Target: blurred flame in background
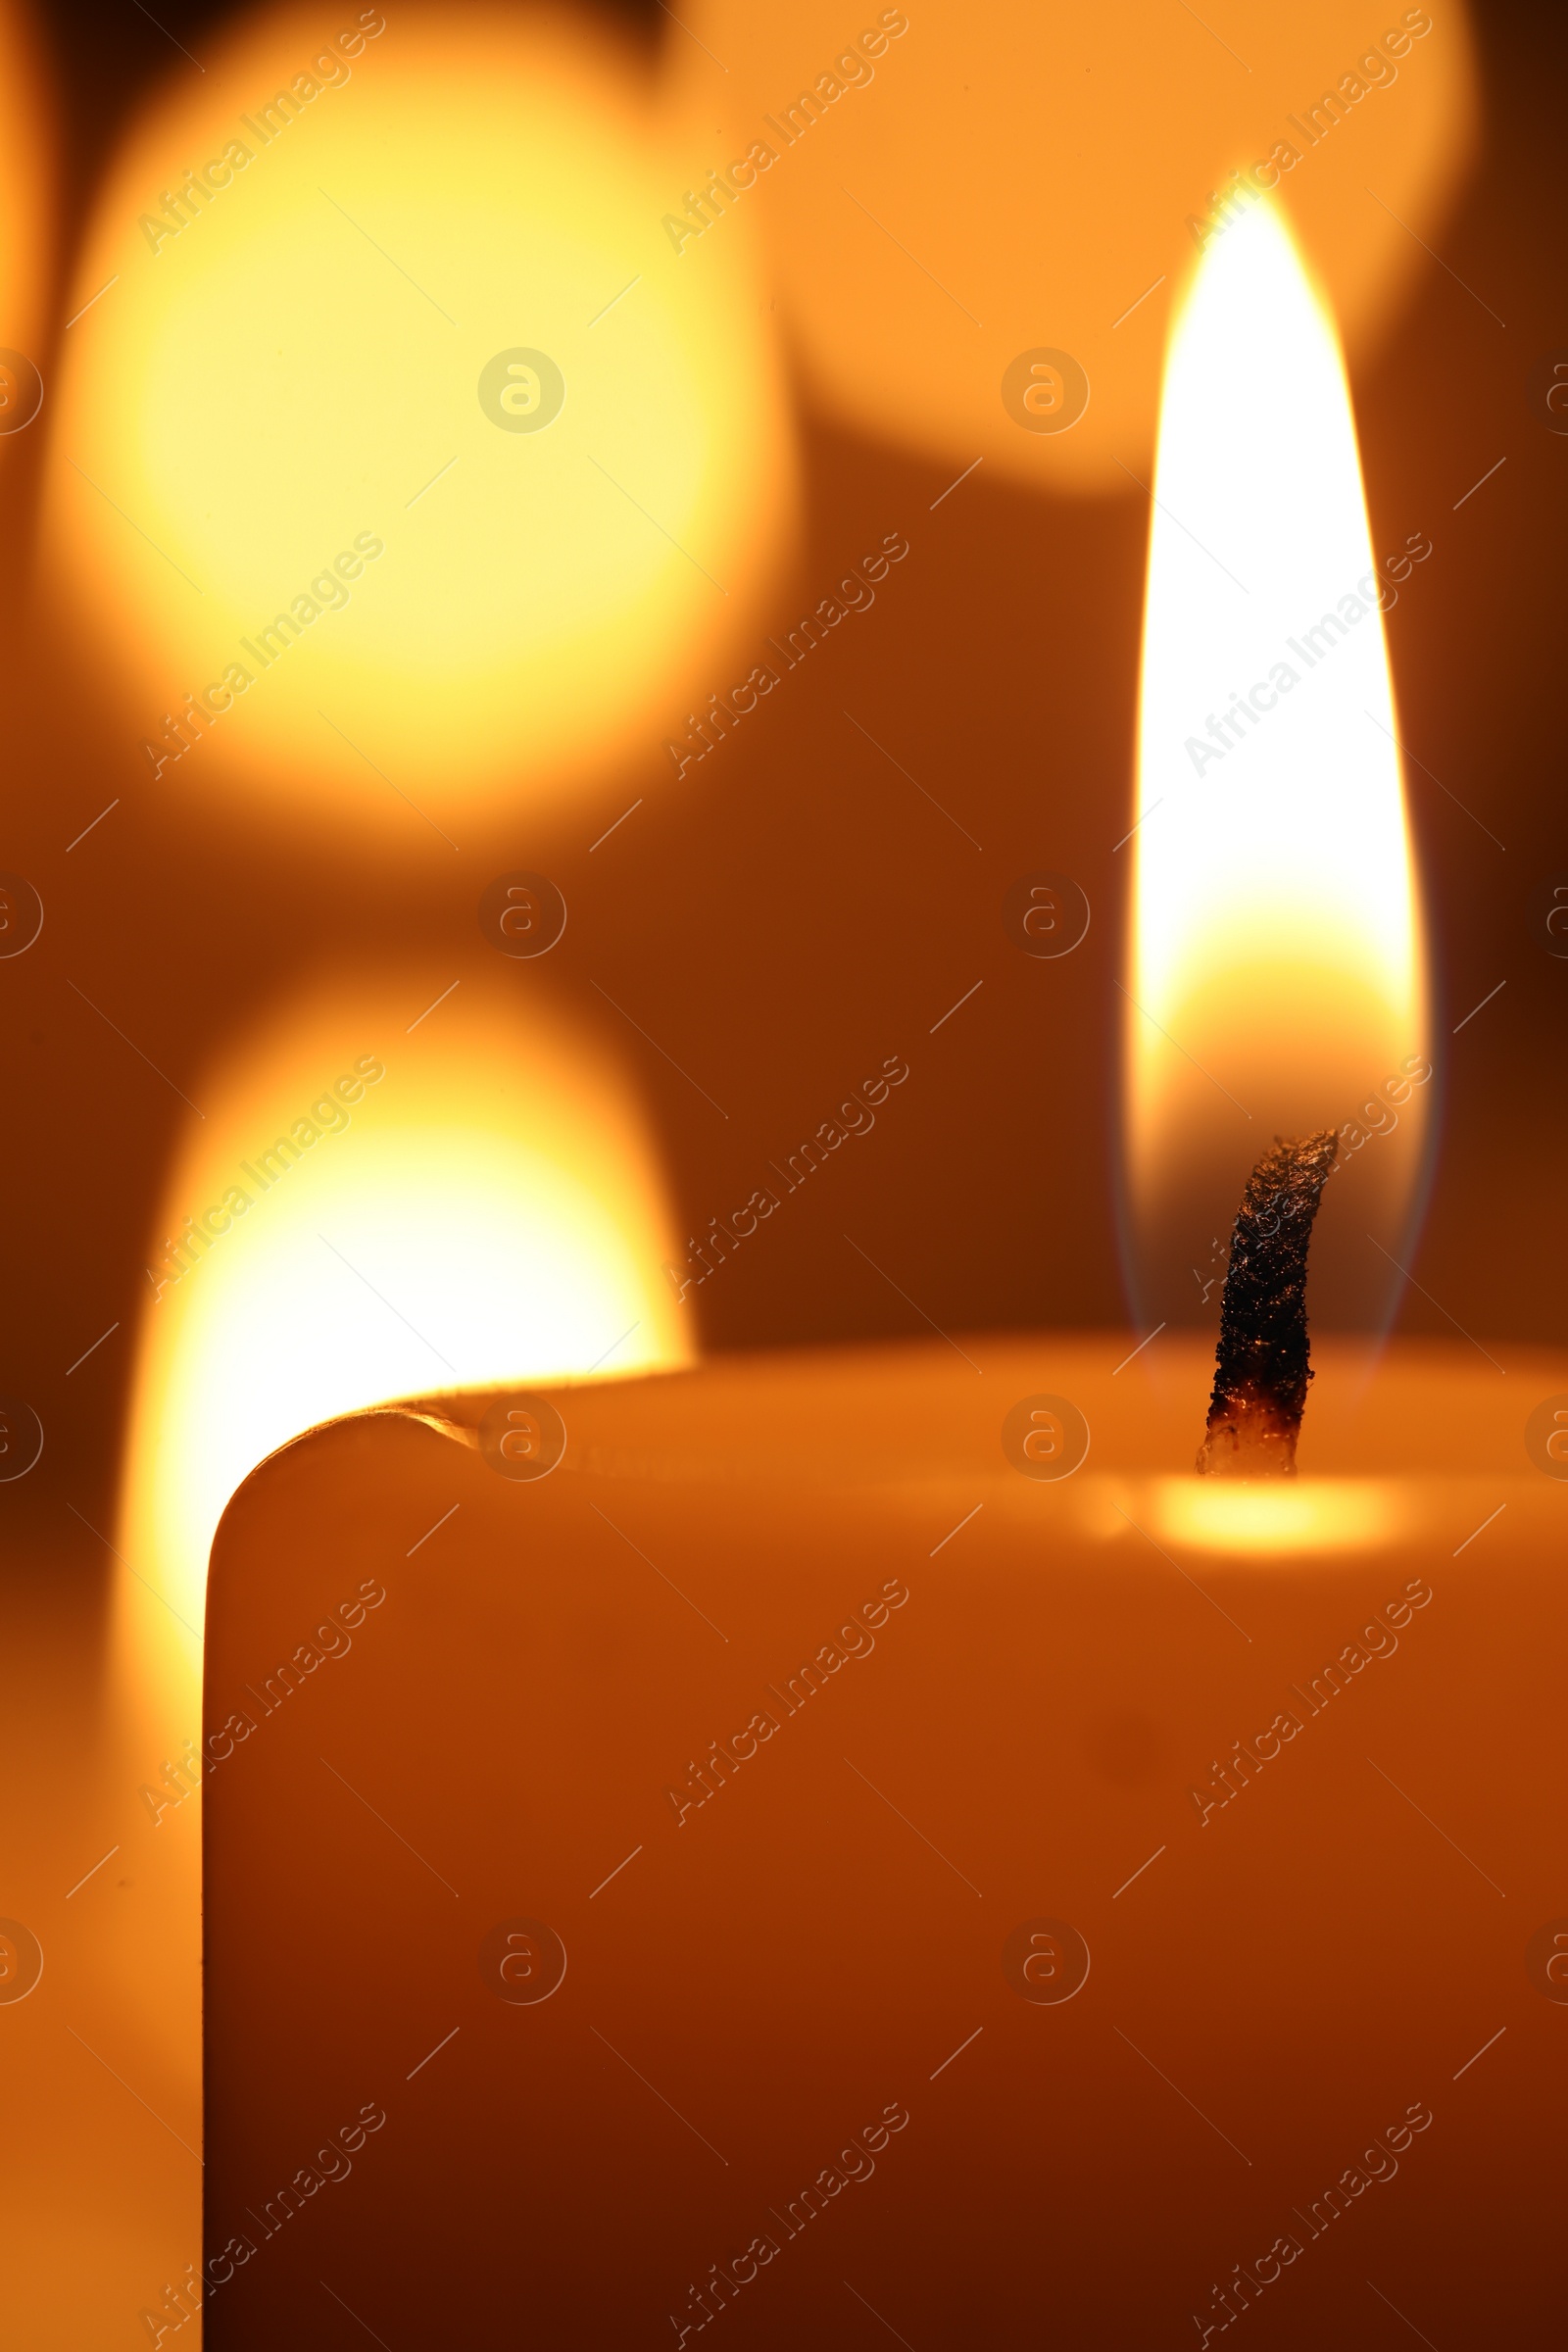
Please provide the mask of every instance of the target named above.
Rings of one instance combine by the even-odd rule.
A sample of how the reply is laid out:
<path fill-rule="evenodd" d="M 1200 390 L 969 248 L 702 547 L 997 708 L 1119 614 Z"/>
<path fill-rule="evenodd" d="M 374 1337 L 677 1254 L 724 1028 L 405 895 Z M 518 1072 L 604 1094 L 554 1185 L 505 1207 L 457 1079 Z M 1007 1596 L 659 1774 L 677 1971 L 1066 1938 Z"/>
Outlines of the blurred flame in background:
<path fill-rule="evenodd" d="M 318 988 L 254 1037 L 236 1039 L 207 1083 L 170 1172 L 140 1335 L 119 1551 L 111 1689 L 122 1719 L 116 1729 L 143 1780 L 200 1737 L 202 1621 L 208 1549 L 227 1498 L 259 1460 L 313 1424 L 394 1396 L 597 1372 L 607 1379 L 686 1362 L 688 1340 L 662 1263 L 675 1254 L 662 1170 L 624 1071 L 572 1024 L 514 1008 L 504 985 L 471 980 L 407 1034 L 424 976 Z M 169 2088 L 193 2094 L 199 2069 L 199 1846 L 188 1819 L 115 1916 L 131 1977 L 161 1986 L 157 2010 Z M 187 1242 L 184 1272 L 162 1249 L 190 1219 L 215 1233 L 204 1251 Z M 280 1137 L 295 1151 L 262 1162 Z"/>
<path fill-rule="evenodd" d="M 46 90 L 33 31 L 24 14 L 12 4 L 0 5 L 0 153 L 5 159 L 5 204 L 0 209 L 0 347 L 20 352 L 46 375 L 39 344 L 56 244 L 49 204 L 55 165 L 54 112 Z M 0 451 L 6 448 L 16 401 L 24 388 L 10 381 L 17 371 L 0 361 Z"/>
<path fill-rule="evenodd" d="M 1379 597 L 1396 594 L 1370 544 L 1349 394 L 1335 330 L 1275 210 L 1261 202 L 1208 250 L 1173 335 L 1163 393 L 1147 596 L 1140 727 L 1134 918 L 1126 1013 L 1128 1179 L 1146 1308 L 1173 1319 L 1215 1321 L 1192 1271 L 1211 1234 L 1226 1236 L 1248 1172 L 1276 1133 L 1301 1135 L 1351 1120 L 1370 1094 L 1430 1046 L 1424 954 Z M 1406 1077 L 1394 1123 L 1334 1174 L 1313 1252 L 1313 1320 L 1376 1326 L 1390 1298 L 1390 1263 L 1366 1239 L 1372 1224 L 1394 1250 L 1419 1178 L 1428 1095 Z M 1353 1217 L 1337 1213 L 1348 1186 L 1357 1187 Z"/>
<path fill-rule="evenodd" d="M 100 674 L 110 666 L 126 735 L 150 740 L 236 663 L 254 680 L 187 724 L 196 746 L 160 773 L 164 790 L 186 783 L 213 820 L 227 787 L 239 802 L 319 810 L 377 840 L 429 837 L 388 783 L 435 813 L 497 803 L 530 810 L 632 749 L 656 750 L 684 703 L 710 688 L 711 663 L 748 624 L 788 540 L 793 470 L 786 404 L 747 221 L 699 253 L 676 254 L 659 223 L 697 169 L 671 117 L 656 114 L 632 57 L 609 26 L 543 16 L 405 8 L 346 57 L 311 13 L 277 12 L 233 31 L 136 123 L 105 179 L 77 267 L 73 308 L 117 278 L 74 331 L 56 416 L 46 525 L 57 593 L 98 611 Z M 543 353 L 564 380 L 560 411 L 537 430 L 520 427 L 553 405 L 547 369 L 478 392 L 487 365 L 517 351 Z M 365 535 L 385 545 L 349 579 L 331 568 Z M 264 647 L 259 633 L 282 612 L 288 628 Z"/>
<path fill-rule="evenodd" d="M 388 1397 L 605 1368 L 610 1378 L 684 1360 L 686 1344 L 662 1261 L 676 1255 L 662 1173 L 624 1073 L 569 1030 L 484 1000 L 474 979 L 408 1038 L 402 1014 L 419 984 L 399 980 L 276 1021 L 263 1041 L 237 1041 L 200 1127 L 189 1124 L 170 1174 L 164 1236 L 175 1238 L 233 1186 L 249 1199 L 202 1250 L 187 1245 L 183 1262 L 152 1252 L 152 1271 L 168 1286 L 146 1306 L 131 1439 L 132 1477 L 123 1527 L 129 1556 L 157 1563 L 163 1589 L 181 1613 L 199 1622 L 211 1538 L 230 1494 L 257 1462 L 306 1427 Z M 291 1136 L 295 1155 L 261 1156 Z M 365 1083 L 365 1063 L 387 1074 Z"/>
<path fill-rule="evenodd" d="M 721 169 L 761 139 L 778 155 L 735 212 L 760 217 L 781 304 L 815 399 L 849 429 L 915 451 L 949 476 L 978 461 L 1044 489 L 1128 493 L 1147 480 L 1168 310 L 1199 232 L 1211 233 L 1232 168 L 1269 162 L 1282 143 L 1300 157 L 1278 181 L 1352 351 L 1389 333 L 1401 290 L 1429 267 L 1419 239 L 1436 240 L 1475 150 L 1477 72 L 1461 1 L 1375 16 L 1356 0 L 1283 11 L 1271 0 L 1231 0 L 1220 18 L 1178 5 L 1130 9 L 1114 20 L 1063 0 L 1004 0 L 980 13 L 958 0 L 852 13 L 837 0 L 798 0 L 787 10 L 745 0 L 694 0 L 666 46 L 670 66 L 710 135 L 705 161 Z M 1063 349 L 1087 371 L 1092 397 L 1067 430 L 1029 429 L 1002 396 L 1004 374 L 1020 354 Z M 743 223 L 727 218 L 685 251 L 704 252 Z M 1310 116 L 1329 97 L 1319 132 Z"/>

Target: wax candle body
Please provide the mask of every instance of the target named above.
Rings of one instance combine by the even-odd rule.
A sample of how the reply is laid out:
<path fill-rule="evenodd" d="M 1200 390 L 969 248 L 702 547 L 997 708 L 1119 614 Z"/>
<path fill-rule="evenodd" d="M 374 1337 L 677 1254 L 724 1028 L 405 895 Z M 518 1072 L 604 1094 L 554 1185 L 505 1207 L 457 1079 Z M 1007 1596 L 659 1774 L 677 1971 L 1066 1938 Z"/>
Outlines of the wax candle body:
<path fill-rule="evenodd" d="M 1568 2020 L 1537 1937 L 1568 1904 L 1558 1853 L 1562 1490 L 1524 1450 L 1527 1409 L 1568 1383 L 1564 1363 L 1404 1347 L 1373 1372 L 1352 1350 L 1321 1347 L 1298 1482 L 1262 1489 L 1193 1478 L 1209 1350 L 1161 1341 L 1114 1373 L 1129 1345 L 1110 1335 L 736 1359 L 689 1373 L 552 1392 L 567 1446 L 547 1477 L 505 1476 L 490 1397 L 332 1424 L 271 1457 L 231 1503 L 214 1552 L 207 1661 L 207 2324 L 216 2347 L 341 2345 L 347 2309 L 386 2342 L 689 2343 L 717 2324 L 737 2345 L 945 2343 L 1130 2345 L 1247 2325 L 1260 2344 L 1384 2346 L 1399 2313 L 1436 2338 L 1546 2341 L 1553 2130 L 1541 2073 L 1560 2067 Z M 1069 1477 L 1035 1476 L 1002 1441 L 1012 1408 L 1049 1396 L 1087 1420 L 1089 1455 Z"/>

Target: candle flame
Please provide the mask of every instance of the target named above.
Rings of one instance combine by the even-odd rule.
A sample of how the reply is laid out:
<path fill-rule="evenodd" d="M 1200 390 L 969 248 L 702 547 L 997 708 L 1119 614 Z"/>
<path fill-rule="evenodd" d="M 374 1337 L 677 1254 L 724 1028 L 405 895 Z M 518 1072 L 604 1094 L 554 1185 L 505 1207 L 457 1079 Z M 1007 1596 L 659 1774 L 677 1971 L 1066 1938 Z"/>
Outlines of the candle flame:
<path fill-rule="evenodd" d="M 1413 545 L 1379 563 L 1371 547 L 1349 394 L 1337 336 L 1278 212 L 1261 201 L 1209 244 L 1172 337 L 1162 399 L 1144 640 L 1133 928 L 1127 1009 L 1128 1171 L 1142 1305 L 1187 1320 L 1215 1317 L 1224 1242 L 1246 1175 L 1276 1135 L 1340 1129 L 1343 1166 L 1365 1213 L 1347 1218 L 1328 1200 L 1331 1271 L 1313 1282 L 1317 1304 L 1345 1323 L 1379 1323 L 1387 1310 L 1390 1260 L 1366 1246 L 1369 1231 L 1396 1244 L 1418 1184 L 1425 1128 L 1425 966 L 1382 616 L 1416 570 Z"/>

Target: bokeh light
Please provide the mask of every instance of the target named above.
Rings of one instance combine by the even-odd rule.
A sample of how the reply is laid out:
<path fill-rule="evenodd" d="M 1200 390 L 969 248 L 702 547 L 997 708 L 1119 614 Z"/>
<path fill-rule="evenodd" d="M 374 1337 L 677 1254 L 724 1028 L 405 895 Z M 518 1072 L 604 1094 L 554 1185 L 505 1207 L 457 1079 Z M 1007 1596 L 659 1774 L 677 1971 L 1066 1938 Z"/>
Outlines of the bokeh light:
<path fill-rule="evenodd" d="M 719 170 L 762 141 L 775 157 L 736 211 L 760 218 L 784 308 L 817 398 L 855 430 L 915 450 L 955 474 L 977 462 L 1045 489 L 1128 492 L 1128 468 L 1146 480 L 1169 308 L 1196 257 L 1243 208 L 1233 175 L 1278 189 L 1332 298 L 1348 346 L 1387 331 L 1466 172 L 1476 123 L 1473 56 L 1461 5 L 1370 15 L 1353 0 L 1324 0 L 1303 12 L 1240 0 L 1223 17 L 1172 5 L 1107 20 L 1064 0 L 1007 0 L 980 15 L 957 0 L 848 14 L 831 0 L 769 10 L 747 0 L 702 0 L 669 52 Z M 1073 368 L 1030 379 L 1030 360 L 1064 353 Z M 740 224 L 727 219 L 688 250 L 705 251 Z"/>
<path fill-rule="evenodd" d="M 660 222 L 695 168 L 612 32 L 479 10 L 365 12 L 326 40 L 318 13 L 273 12 L 227 38 L 138 122 L 104 181 L 77 269 L 78 301 L 115 279 L 72 337 L 53 446 L 49 523 L 57 584 L 99 609 L 102 642 L 95 656 L 142 779 L 200 794 L 206 819 L 271 804 L 352 823 L 363 840 L 430 837 L 398 793 L 437 815 L 496 802 L 530 809 L 635 745 L 657 747 L 751 612 L 783 544 L 791 463 L 778 369 L 747 227 L 699 255 L 677 255 Z"/>
<path fill-rule="evenodd" d="M 55 158 L 54 110 L 32 26 L 12 0 L 0 4 L 0 152 L 5 158 L 5 203 L 0 213 L 0 450 L 5 451 L 14 432 L 34 429 L 41 411 L 37 396 L 52 366 L 40 345 L 45 301 L 57 246 L 52 214 Z"/>

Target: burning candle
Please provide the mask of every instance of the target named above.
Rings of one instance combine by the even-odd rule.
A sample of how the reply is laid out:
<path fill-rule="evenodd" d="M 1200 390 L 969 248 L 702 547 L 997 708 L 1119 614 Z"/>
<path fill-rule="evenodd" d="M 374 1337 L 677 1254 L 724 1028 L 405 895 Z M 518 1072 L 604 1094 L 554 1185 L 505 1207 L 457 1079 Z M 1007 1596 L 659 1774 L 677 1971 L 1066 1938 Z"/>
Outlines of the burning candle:
<path fill-rule="evenodd" d="M 1283 2342 L 1383 2343 L 1389 2322 L 1518 2328 L 1544 2293 L 1544 2136 L 1508 2094 L 1554 2030 L 1555 1890 L 1540 1789 L 1551 1785 L 1552 1652 L 1568 1614 L 1547 1563 L 1561 1532 L 1564 1362 L 1470 1342 L 1377 1344 L 1390 1290 L 1350 1224 L 1400 1259 L 1423 1177 L 1425 981 L 1380 625 L 1343 373 L 1282 228 L 1260 213 L 1201 273 L 1172 359 L 1151 577 L 1129 1067 L 1134 1274 L 1166 1313 L 1157 1334 L 976 1338 L 751 1359 L 588 1387 L 446 1396 L 310 1432 L 240 1489 L 215 1544 L 207 1633 L 208 2318 L 215 2345 L 257 2348 L 348 2312 L 375 2335 L 510 2328 L 686 2345 L 722 2318 L 748 2341 L 860 2345 L 872 2318 L 905 2340 L 1018 2341 L 1045 2309 L 1076 2340 L 1213 2339 L 1262 2300 Z M 1330 1303 L 1295 1480 L 1197 1475 L 1230 1224 L 1245 1191 L 1244 1249 L 1279 1195 L 1322 1203 L 1312 1282 Z M 1299 584 L 1302 627 L 1338 612 L 1325 654 L 1243 720 L 1183 779 L 1190 692 L 1205 738 L 1211 673 L 1242 696 Z M 1406 1074 L 1391 1133 L 1353 1120 L 1368 1065 Z M 1194 504 L 1200 449 L 1226 461 L 1213 513 Z M 1190 1283 L 1194 1223 L 1214 1228 L 1215 1259 Z M 1204 595 L 1241 538 L 1252 570 Z M 1197 390 L 1229 369 L 1230 395 L 1209 416 Z"/>
<path fill-rule="evenodd" d="M 321 2282 L 383 2339 L 441 2329 L 460 2274 L 469 2328 L 491 2338 L 524 2299 L 533 2325 L 599 2340 L 686 2342 L 739 2301 L 761 2342 L 863 2343 L 862 2297 L 912 2344 L 956 2329 L 978 2292 L 986 2341 L 1015 2335 L 1043 2290 L 1031 2265 L 1002 2259 L 1051 2213 L 1060 2317 L 1130 2339 L 1214 2328 L 1264 2291 L 1302 2341 L 1380 2342 L 1368 2277 L 1418 2320 L 1479 2312 L 1485 2272 L 1523 2309 L 1540 2268 L 1476 2262 L 1476 2246 L 1547 2245 L 1543 2133 L 1510 2094 L 1561 2027 L 1526 1974 L 1526 1939 L 1562 1909 L 1548 1827 L 1563 1491 L 1526 1461 L 1514 1397 L 1568 1388 L 1564 1363 L 1511 1354 L 1507 1381 L 1458 1347 L 1404 1345 L 1365 1386 L 1353 1348 L 1323 1346 L 1299 1480 L 1258 1484 L 1192 1476 L 1209 1345 L 1186 1334 L 1123 1365 L 1106 1340 L 959 1338 L 749 1361 L 533 1396 L 481 1395 L 332 1425 L 271 1458 L 231 1504 L 213 1555 L 206 1682 L 207 2286 L 213 2344 L 261 2348 L 303 2312 L 337 2326 Z M 504 2253 L 465 2269 L 477 2230 Z"/>

